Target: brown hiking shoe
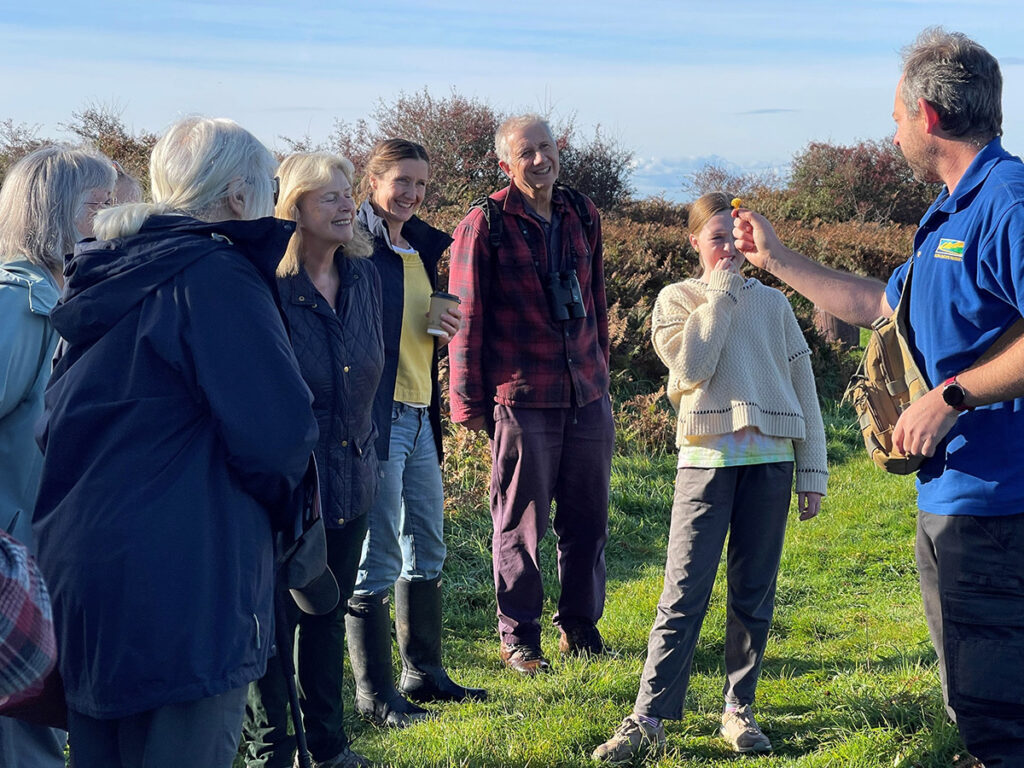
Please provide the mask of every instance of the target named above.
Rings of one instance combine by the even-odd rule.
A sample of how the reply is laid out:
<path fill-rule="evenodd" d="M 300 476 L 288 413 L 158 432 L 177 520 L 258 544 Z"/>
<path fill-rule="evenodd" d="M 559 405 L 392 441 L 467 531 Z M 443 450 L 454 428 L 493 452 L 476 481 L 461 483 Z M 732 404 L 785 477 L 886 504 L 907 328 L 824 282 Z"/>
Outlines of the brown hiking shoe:
<path fill-rule="evenodd" d="M 734 710 L 727 710 L 722 714 L 720 734 L 733 747 L 734 751 L 741 753 L 756 752 L 770 752 L 772 748 L 771 742 L 761 730 L 755 719 L 750 705 L 745 705 Z"/>
<path fill-rule="evenodd" d="M 638 757 L 649 752 L 657 753 L 664 750 L 666 740 L 663 726 L 660 722 L 655 728 L 646 724 L 633 714 L 625 718 L 608 741 L 596 748 L 592 754 L 592 759 L 609 765 L 621 765 L 633 762 Z"/>
<path fill-rule="evenodd" d="M 587 655 L 600 655 L 607 654 L 612 655 L 595 625 L 591 624 L 572 624 L 560 627 L 559 651 L 564 654 Z"/>
<path fill-rule="evenodd" d="M 548 661 L 543 655 L 540 647 L 526 644 L 510 644 L 502 643 L 500 648 L 499 655 L 502 662 L 510 669 L 526 676 L 534 676 L 551 668 Z"/>

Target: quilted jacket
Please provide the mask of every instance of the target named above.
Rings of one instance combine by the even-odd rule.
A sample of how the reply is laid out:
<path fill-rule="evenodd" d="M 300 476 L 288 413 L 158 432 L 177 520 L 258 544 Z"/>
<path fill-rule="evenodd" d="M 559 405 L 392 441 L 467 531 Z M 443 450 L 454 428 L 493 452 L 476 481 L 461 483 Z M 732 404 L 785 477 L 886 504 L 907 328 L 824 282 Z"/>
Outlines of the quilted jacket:
<path fill-rule="evenodd" d="M 404 306 L 404 267 L 402 258 L 391 249 L 386 236 L 387 224 L 374 210 L 368 199 L 360 207 L 358 217 L 373 237 L 374 250 L 371 259 L 379 272 L 382 289 L 382 324 L 385 355 L 384 369 L 374 403 L 373 416 L 380 433 L 377 442 L 377 453 L 382 460 L 387 460 L 389 452 L 391 420 Z M 403 226 L 402 235 L 418 251 L 432 287 L 437 287 L 437 267 L 440 257 L 452 242 L 448 234 L 434 228 L 414 216 Z M 431 369 L 431 397 L 428 413 L 433 430 L 439 464 L 443 456 L 438 377 L 438 355 L 435 347 Z"/>
<path fill-rule="evenodd" d="M 282 304 L 290 326 L 293 347 L 303 376 L 314 397 L 313 408 L 320 434 L 315 451 L 320 475 L 322 509 L 326 528 L 340 528 L 348 521 L 366 513 L 373 502 L 378 484 L 378 459 L 374 444 L 377 434 L 372 417 L 372 406 L 384 363 L 384 349 L 381 330 L 381 295 L 379 274 L 369 260 L 346 258 L 340 254 L 335 257 L 341 281 L 336 300 L 336 312 L 321 296 L 304 270 L 278 281 Z"/>

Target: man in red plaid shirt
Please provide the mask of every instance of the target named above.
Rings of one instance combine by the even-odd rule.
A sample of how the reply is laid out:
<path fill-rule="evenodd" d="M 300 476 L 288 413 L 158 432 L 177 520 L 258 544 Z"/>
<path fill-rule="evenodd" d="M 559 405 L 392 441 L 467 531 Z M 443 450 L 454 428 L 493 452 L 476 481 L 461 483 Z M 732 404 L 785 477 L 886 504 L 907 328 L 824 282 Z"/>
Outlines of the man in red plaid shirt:
<path fill-rule="evenodd" d="M 463 327 L 449 345 L 452 419 L 470 429 L 486 429 L 491 439 L 493 465 L 491 483 L 492 549 L 502 661 L 511 669 L 530 676 L 548 668 L 539 643 L 543 592 L 539 563 L 539 543 L 548 528 L 552 500 L 557 504 L 552 524 L 558 540 L 558 572 L 562 589 L 553 621 L 559 628 L 562 652 L 601 653 L 606 649 L 595 625 L 603 612 L 610 465 L 615 436 L 609 397 L 609 346 L 600 218 L 590 198 L 555 184 L 559 173 L 558 149 L 548 124 L 536 114 L 509 118 L 495 134 L 499 166 L 512 182 L 469 213 L 455 231 L 451 253 L 450 290 L 462 298 Z"/>

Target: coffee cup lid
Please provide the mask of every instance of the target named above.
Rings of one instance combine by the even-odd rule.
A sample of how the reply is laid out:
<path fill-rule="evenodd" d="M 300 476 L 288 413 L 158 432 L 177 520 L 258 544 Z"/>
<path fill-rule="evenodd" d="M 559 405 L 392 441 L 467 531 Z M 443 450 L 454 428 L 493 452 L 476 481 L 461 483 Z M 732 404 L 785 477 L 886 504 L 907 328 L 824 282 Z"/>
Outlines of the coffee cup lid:
<path fill-rule="evenodd" d="M 461 300 L 459 296 L 443 291 L 437 290 L 439 291 L 434 291 L 431 295 L 432 298 L 436 298 L 448 300 L 457 303 L 461 303 Z"/>

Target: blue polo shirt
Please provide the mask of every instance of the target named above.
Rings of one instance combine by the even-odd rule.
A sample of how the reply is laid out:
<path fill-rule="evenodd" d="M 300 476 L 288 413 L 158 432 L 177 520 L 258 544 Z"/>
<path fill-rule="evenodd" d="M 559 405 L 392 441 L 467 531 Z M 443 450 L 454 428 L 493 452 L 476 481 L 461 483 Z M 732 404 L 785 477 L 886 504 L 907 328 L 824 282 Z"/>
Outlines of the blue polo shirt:
<path fill-rule="evenodd" d="M 945 187 L 923 218 L 915 237 L 913 281 L 909 311 L 913 351 L 919 365 L 933 388 L 972 365 L 1002 332 L 1024 314 L 1024 163 L 1004 150 L 996 137 L 978 153 L 951 195 Z M 918 470 L 918 508 L 933 514 L 994 516 L 1024 513 L 1024 398 L 981 407 L 961 415 L 934 455 Z M 909 261 L 893 272 L 885 291 L 890 307 L 898 304 Z"/>

